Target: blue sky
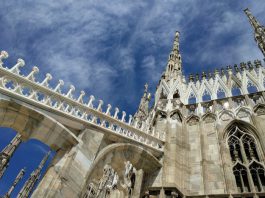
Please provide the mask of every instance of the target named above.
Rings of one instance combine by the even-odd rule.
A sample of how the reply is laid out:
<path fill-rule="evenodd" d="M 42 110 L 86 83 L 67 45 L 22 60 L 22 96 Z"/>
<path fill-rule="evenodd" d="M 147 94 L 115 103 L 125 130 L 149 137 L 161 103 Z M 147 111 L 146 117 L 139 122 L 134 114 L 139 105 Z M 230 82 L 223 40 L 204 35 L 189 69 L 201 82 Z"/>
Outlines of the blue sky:
<path fill-rule="evenodd" d="M 151 91 L 154 92 L 161 74 L 165 68 L 168 55 L 172 47 L 175 31 L 180 31 L 180 46 L 185 74 L 213 70 L 222 66 L 237 64 L 243 61 L 262 59 L 262 55 L 253 39 L 253 31 L 243 11 L 247 6 L 261 23 L 265 25 L 265 0 L 248 1 L 244 0 L 237 1 L 225 0 L 220 1 L 204 0 L 175 0 L 145 1 L 139 0 L 130 1 L 108 0 L 102 1 L 82 0 L 78 1 L 70 0 L 41 0 L 37 1 L 29 0 L 2 0 L 0 6 L 0 49 L 8 51 L 10 56 L 5 65 L 10 67 L 15 64 L 17 58 L 23 58 L 26 62 L 23 72 L 28 73 L 35 64 L 40 68 L 39 80 L 42 80 L 47 72 L 53 75 L 52 84 L 56 84 L 60 78 L 65 81 L 65 91 L 71 84 L 75 85 L 77 95 L 81 90 L 85 90 L 88 96 L 92 94 L 98 99 L 103 99 L 105 104 L 110 103 L 113 107 L 117 106 L 129 114 L 133 114 L 138 106 L 140 98 L 143 92 L 143 85 L 147 82 L 150 86 Z M 0 145 L 4 143 L 0 138 Z"/>

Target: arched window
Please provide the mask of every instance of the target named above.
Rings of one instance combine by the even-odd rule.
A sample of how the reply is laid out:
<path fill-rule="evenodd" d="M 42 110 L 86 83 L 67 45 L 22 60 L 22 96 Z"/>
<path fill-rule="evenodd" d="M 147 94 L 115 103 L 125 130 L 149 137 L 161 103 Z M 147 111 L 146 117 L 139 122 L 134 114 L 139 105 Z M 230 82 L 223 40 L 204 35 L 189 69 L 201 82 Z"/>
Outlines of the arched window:
<path fill-rule="evenodd" d="M 265 190 L 265 176 L 264 165 L 261 160 L 262 156 L 259 150 L 259 143 L 252 134 L 251 131 L 239 125 L 233 125 L 228 132 L 227 141 L 231 158 L 233 165 L 233 173 L 235 177 L 236 186 L 239 192 L 249 192 L 253 190 L 260 192 Z M 252 182 L 248 181 L 252 179 Z"/>
<path fill-rule="evenodd" d="M 242 165 L 238 163 L 233 167 L 233 173 L 234 173 L 237 186 L 238 190 L 241 192 L 250 192 L 250 188 L 248 180 L 248 173 L 247 168 Z"/>
<path fill-rule="evenodd" d="M 256 191 L 260 192 L 265 190 L 265 174 L 264 167 L 260 164 L 254 161 L 249 167 L 251 175 L 253 179 L 254 186 Z"/>

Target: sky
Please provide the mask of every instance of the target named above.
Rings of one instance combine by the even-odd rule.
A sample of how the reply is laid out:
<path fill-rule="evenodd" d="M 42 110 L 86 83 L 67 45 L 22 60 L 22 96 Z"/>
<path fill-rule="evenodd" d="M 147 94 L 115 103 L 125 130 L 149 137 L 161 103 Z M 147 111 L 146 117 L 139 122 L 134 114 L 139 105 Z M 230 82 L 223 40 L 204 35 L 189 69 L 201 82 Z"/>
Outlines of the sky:
<path fill-rule="evenodd" d="M 239 0 L 235 1 L 227 0 L 218 1 L 208 0 L 154 0 L 144 1 L 140 0 L 128 1 L 114 0 L 110 1 L 92 0 L 40 0 L 36 1 L 30 0 L 1 0 L 0 7 L 0 50 L 7 50 L 10 56 L 5 62 L 5 66 L 10 67 L 15 64 L 18 58 L 23 58 L 26 63 L 22 73 L 27 74 L 35 64 L 40 70 L 38 77 L 39 81 L 43 80 L 46 73 L 51 73 L 53 77 L 51 84 L 56 85 L 59 79 L 63 79 L 65 83 L 64 89 L 65 93 L 72 83 L 76 88 L 76 96 L 78 96 L 81 90 L 85 90 L 87 102 L 89 95 L 94 95 L 98 99 L 102 99 L 105 106 L 109 103 L 113 106 L 125 111 L 129 114 L 134 114 L 142 96 L 145 82 L 149 83 L 150 91 L 154 93 L 160 77 L 165 68 L 169 53 L 172 47 L 175 31 L 180 31 L 180 49 L 182 57 L 184 74 L 197 73 L 204 71 L 212 71 L 223 66 L 238 64 L 243 61 L 264 59 L 254 40 L 253 31 L 243 10 L 248 7 L 261 23 L 265 25 L 265 0 Z M 5 137 L 0 136 L 0 146 L 6 144 Z M 7 136 L 8 132 L 4 131 L 2 136 Z"/>

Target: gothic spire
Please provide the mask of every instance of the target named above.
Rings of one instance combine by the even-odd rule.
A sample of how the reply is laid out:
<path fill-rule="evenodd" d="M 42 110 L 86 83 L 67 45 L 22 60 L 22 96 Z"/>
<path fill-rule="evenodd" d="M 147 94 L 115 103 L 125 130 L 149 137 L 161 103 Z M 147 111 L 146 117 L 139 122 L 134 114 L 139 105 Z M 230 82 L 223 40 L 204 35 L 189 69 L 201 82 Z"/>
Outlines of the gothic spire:
<path fill-rule="evenodd" d="M 173 44 L 173 47 L 171 53 L 170 53 L 165 74 L 165 77 L 169 79 L 174 78 L 176 78 L 177 75 L 181 74 L 182 70 L 182 62 L 180 53 L 179 48 L 179 32 L 177 31 L 176 30 L 175 37 Z"/>
<path fill-rule="evenodd" d="M 265 56 L 265 27 L 261 25 L 260 24 L 252 14 L 248 8 L 247 7 L 244 11 L 248 18 L 251 25 L 254 30 L 254 34 L 255 40 L 257 43 L 260 49 L 264 56 Z"/>
<path fill-rule="evenodd" d="M 31 173 L 30 178 L 26 181 L 24 185 L 20 191 L 17 197 L 18 198 L 25 198 L 29 197 L 35 186 L 35 185 L 39 179 L 41 174 L 41 171 L 45 164 L 48 159 L 49 155 L 50 155 L 51 151 L 49 151 L 42 160 L 39 165 L 37 169 L 36 169 Z"/>
<path fill-rule="evenodd" d="M 134 116 L 134 118 L 139 120 L 140 121 L 145 121 L 148 115 L 149 111 L 149 102 L 151 98 L 151 94 L 149 93 L 148 92 L 148 85 L 146 82 L 145 87 L 144 93 L 141 99 L 140 104 L 137 111 Z"/>
<path fill-rule="evenodd" d="M 13 154 L 18 146 L 21 142 L 21 135 L 19 134 L 17 134 L 12 140 L 0 153 L 0 180 L 3 175 L 9 164 L 9 162 Z"/>
<path fill-rule="evenodd" d="M 4 198 L 10 198 L 11 193 L 13 192 L 15 188 L 18 183 L 23 177 L 25 173 L 25 168 L 24 168 L 22 169 L 21 169 L 16 178 L 14 182 L 8 191 L 5 195 Z"/>

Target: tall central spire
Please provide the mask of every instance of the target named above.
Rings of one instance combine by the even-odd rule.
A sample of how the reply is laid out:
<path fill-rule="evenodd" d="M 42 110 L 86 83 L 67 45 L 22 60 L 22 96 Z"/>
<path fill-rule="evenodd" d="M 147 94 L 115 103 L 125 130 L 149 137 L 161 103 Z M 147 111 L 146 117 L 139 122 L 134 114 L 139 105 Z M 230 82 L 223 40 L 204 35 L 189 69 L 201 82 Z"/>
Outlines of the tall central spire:
<path fill-rule="evenodd" d="M 180 75 L 181 75 L 182 71 L 182 62 L 180 53 L 179 48 L 179 32 L 177 31 L 176 30 L 175 37 L 172 50 L 169 56 L 169 57 L 166 70 L 165 75 L 166 80 L 171 80 L 169 79 L 175 78 Z"/>
<path fill-rule="evenodd" d="M 256 19 L 251 13 L 249 9 L 248 8 L 244 10 L 244 11 L 248 18 L 250 23 L 254 30 L 254 34 L 255 40 L 257 43 L 264 56 L 265 56 L 265 27 L 261 25 L 260 24 Z"/>

